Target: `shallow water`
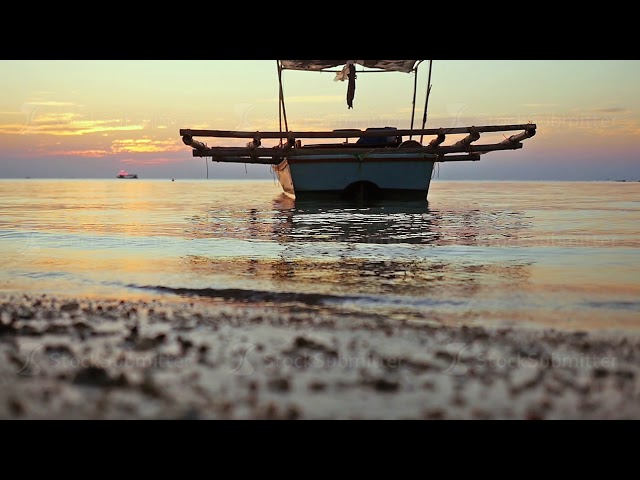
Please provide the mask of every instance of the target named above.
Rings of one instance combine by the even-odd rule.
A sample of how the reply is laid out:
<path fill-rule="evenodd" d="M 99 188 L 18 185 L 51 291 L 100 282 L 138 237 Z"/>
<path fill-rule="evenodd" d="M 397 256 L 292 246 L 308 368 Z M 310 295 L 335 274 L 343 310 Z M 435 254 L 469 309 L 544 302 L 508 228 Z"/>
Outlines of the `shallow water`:
<path fill-rule="evenodd" d="M 574 329 L 604 328 L 640 329 L 640 183 L 595 183 L 456 182 L 433 180 L 428 202 L 389 202 L 365 206 L 294 201 L 283 195 L 272 181 L 157 181 L 115 180 L 0 180 L 0 250 L 4 258 L 0 273 L 0 291 L 133 298 L 183 298 L 209 302 L 273 304 L 289 309 L 303 308 L 336 313 L 373 313 L 403 320 L 477 324 L 512 323 Z"/>

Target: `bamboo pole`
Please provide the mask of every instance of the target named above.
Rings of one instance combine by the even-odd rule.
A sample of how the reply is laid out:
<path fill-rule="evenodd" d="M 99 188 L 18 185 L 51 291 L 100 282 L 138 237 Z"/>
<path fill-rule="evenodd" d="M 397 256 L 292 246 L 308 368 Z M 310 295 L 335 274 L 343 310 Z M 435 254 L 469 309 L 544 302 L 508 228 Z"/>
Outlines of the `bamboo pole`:
<path fill-rule="evenodd" d="M 439 146 L 446 141 L 446 135 L 443 133 L 439 133 L 437 137 L 430 142 L 429 145 L 431 147 L 437 147 Z"/>
<path fill-rule="evenodd" d="M 229 157 L 222 156 L 213 158 L 212 161 L 219 163 L 241 163 L 252 164 L 273 165 L 277 165 L 283 162 L 283 158 Z M 433 154 L 425 155 L 424 159 L 427 160 L 441 163 L 459 161 L 479 161 L 481 157 L 479 153 L 470 153 L 472 154 L 454 155 L 441 155 Z M 346 158 L 337 160 L 339 162 L 352 162 L 356 159 Z M 388 161 L 396 161 L 395 159 L 391 159 Z"/>
<path fill-rule="evenodd" d="M 523 132 L 519 134 L 510 136 L 500 143 L 504 144 L 513 143 L 517 143 L 525 140 L 534 136 L 535 136 L 536 132 L 535 128 L 528 128 Z"/>
<path fill-rule="evenodd" d="M 193 150 L 193 156 L 222 157 L 280 158 L 289 157 L 320 156 L 344 155 L 349 156 L 382 156 L 397 157 L 409 155 L 442 155 L 450 153 L 459 153 L 466 152 L 475 153 L 519 149 L 523 147 L 522 143 L 501 143 L 497 144 L 475 145 L 460 145 L 442 146 L 435 148 L 428 147 L 414 148 L 301 148 L 295 149 L 263 148 L 255 149 L 244 147 L 211 147 L 205 150 Z"/>
<path fill-rule="evenodd" d="M 480 161 L 480 154 L 468 154 L 466 155 L 455 155 L 441 156 L 435 161 L 442 163 L 446 162 L 459 161 Z"/>
<path fill-rule="evenodd" d="M 473 131 L 466 137 L 452 145 L 455 147 L 467 148 L 468 147 L 474 142 L 480 139 L 480 135 L 477 131 Z"/>
<path fill-rule="evenodd" d="M 466 127 L 438 128 L 415 130 L 410 129 L 363 131 L 357 130 L 319 131 L 313 132 L 309 131 L 293 132 L 257 132 L 191 129 L 180 129 L 180 136 L 199 137 L 232 138 L 244 138 L 253 139 L 257 135 L 262 139 L 299 138 L 346 138 L 379 137 L 417 135 L 437 135 L 442 134 L 447 135 L 471 133 L 474 129 L 479 133 L 487 133 L 523 130 L 535 131 L 536 124 L 516 124 L 512 125 L 501 125 Z"/>
<path fill-rule="evenodd" d="M 193 139 L 193 137 L 189 136 L 183 136 L 182 140 L 185 145 L 190 146 L 194 149 L 197 150 L 201 150 L 206 149 L 209 147 L 207 145 L 199 141 Z"/>

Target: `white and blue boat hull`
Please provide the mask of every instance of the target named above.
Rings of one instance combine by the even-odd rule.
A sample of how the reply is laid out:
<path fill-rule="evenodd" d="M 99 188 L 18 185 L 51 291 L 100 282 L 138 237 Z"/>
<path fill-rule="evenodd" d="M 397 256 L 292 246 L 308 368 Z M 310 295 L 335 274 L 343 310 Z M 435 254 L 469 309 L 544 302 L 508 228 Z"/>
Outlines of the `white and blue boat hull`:
<path fill-rule="evenodd" d="M 386 198 L 400 196 L 422 197 L 426 200 L 434 166 L 434 161 L 423 156 L 393 153 L 391 154 L 360 158 L 353 155 L 314 155 L 290 157 L 273 168 L 285 193 L 298 197 L 311 194 L 336 194 L 340 195 L 365 191 Z"/>

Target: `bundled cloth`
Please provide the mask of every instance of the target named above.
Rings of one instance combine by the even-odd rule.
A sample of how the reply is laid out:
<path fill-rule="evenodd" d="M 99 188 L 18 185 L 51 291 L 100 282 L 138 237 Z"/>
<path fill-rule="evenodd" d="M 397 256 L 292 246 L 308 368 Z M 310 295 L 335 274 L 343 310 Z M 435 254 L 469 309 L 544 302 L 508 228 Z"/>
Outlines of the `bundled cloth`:
<path fill-rule="evenodd" d="M 353 108 L 353 102 L 355 95 L 356 86 L 355 82 L 356 78 L 356 62 L 350 59 L 345 65 L 341 72 L 337 73 L 333 81 L 344 81 L 348 79 L 347 102 L 348 108 L 351 109 Z"/>

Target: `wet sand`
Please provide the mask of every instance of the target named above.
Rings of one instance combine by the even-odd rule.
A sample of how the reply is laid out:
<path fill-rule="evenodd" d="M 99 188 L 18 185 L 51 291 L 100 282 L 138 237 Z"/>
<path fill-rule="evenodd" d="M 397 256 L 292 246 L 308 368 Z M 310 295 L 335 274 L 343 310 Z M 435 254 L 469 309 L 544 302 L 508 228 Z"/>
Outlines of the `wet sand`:
<path fill-rule="evenodd" d="M 392 321 L 378 315 L 342 315 L 304 311 L 293 306 L 230 306 L 225 304 L 106 300 L 14 295 L 0 297 L 0 419 L 555 419 L 640 419 L 640 338 L 638 334 L 597 331 L 568 331 L 510 326 L 445 326 L 428 322 Z"/>

